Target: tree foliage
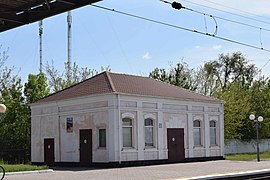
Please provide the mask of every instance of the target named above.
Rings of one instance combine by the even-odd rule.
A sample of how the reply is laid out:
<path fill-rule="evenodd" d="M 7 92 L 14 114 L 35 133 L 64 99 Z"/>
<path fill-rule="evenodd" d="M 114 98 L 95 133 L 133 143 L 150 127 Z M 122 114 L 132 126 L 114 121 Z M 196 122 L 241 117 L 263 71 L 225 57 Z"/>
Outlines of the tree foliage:
<path fill-rule="evenodd" d="M 263 124 L 261 131 L 261 137 L 270 138 L 270 124 L 268 118 L 270 115 L 270 87 L 268 78 L 258 78 L 259 71 L 257 67 L 253 64 L 239 52 L 235 52 L 231 54 L 222 54 L 215 60 L 211 60 L 200 66 L 197 70 L 191 69 L 188 66 L 185 62 L 178 63 L 178 64 L 167 71 L 164 69 L 155 68 L 149 75 L 150 77 L 203 94 L 216 97 L 219 99 L 224 101 L 224 111 L 225 139 L 234 139 L 249 140 L 255 137 L 255 129 L 252 123 L 248 119 L 249 115 L 254 112 L 257 116 L 262 115 L 266 120 Z"/>
<path fill-rule="evenodd" d="M 55 68 L 53 62 L 52 62 L 51 66 L 47 61 L 46 70 L 46 74 L 48 79 L 48 83 L 50 88 L 53 92 L 56 92 L 80 82 L 97 74 L 98 74 L 98 71 L 94 69 L 91 69 L 87 67 L 80 67 L 74 62 L 69 71 L 67 63 L 65 63 L 65 70 L 62 72 Z M 109 66 L 105 68 L 101 67 L 101 71 L 108 70 L 106 71 L 110 71 L 110 67 Z"/>
<path fill-rule="evenodd" d="M 194 75 L 193 69 L 189 69 L 188 64 L 184 62 L 180 62 L 176 64 L 176 67 L 171 67 L 171 68 L 167 73 L 165 69 L 163 69 L 155 68 L 151 73 L 150 71 L 149 77 L 165 82 L 172 84 L 176 86 L 182 87 L 186 89 L 195 90 L 197 85 L 193 84 L 197 82 L 193 79 L 196 78 L 192 75 Z"/>
<path fill-rule="evenodd" d="M 0 138 L 1 138 L 0 142 L 1 150 L 3 154 L 3 160 L 10 163 L 24 162 L 29 159 L 30 149 L 30 121 L 29 110 L 26 105 L 25 100 L 22 93 L 23 91 L 23 87 L 21 83 L 21 79 L 17 79 L 10 87 L 5 88 L 2 92 L 2 100 L 7 107 L 7 111 L 3 114 L 2 119 L 0 130 Z M 19 158 L 18 155 L 21 153 L 24 155 Z"/>

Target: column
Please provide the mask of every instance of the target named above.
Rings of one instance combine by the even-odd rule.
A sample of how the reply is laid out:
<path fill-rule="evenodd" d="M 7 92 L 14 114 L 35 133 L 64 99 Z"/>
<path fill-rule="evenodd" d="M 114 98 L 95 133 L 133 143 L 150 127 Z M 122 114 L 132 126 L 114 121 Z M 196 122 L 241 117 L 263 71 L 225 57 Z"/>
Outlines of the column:
<path fill-rule="evenodd" d="M 138 160 L 144 160 L 144 121 L 143 114 L 142 110 L 143 110 L 142 106 L 142 102 L 140 101 L 138 102 L 137 103 L 137 109 L 138 107 L 137 116 L 137 136 L 138 140 L 137 138 L 138 150 Z"/>
<path fill-rule="evenodd" d="M 205 138 L 204 136 L 205 142 L 205 156 L 208 157 L 210 156 L 210 130 L 209 121 L 209 117 L 207 112 L 208 108 L 207 106 L 204 106 L 204 123 L 205 121 L 204 125 L 205 124 L 204 130 Z"/>
<path fill-rule="evenodd" d="M 165 138 L 164 132 L 163 115 L 162 106 L 162 102 L 160 102 L 158 103 L 158 107 L 157 124 L 157 128 L 156 126 L 157 132 L 157 141 L 158 155 L 159 159 L 164 159 L 167 157 L 164 157 L 164 136 Z"/>
<path fill-rule="evenodd" d="M 188 123 L 187 121 L 188 125 L 188 143 L 189 153 L 188 158 L 192 158 L 193 156 L 194 138 L 193 140 L 193 116 L 192 118 L 193 114 L 191 113 L 192 107 L 192 105 L 188 105 Z"/>

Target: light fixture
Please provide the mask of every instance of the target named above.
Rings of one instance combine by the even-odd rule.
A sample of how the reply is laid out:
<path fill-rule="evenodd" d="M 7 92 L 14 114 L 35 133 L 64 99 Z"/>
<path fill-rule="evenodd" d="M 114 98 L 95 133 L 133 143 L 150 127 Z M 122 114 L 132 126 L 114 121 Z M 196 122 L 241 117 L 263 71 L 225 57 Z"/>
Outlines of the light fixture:
<path fill-rule="evenodd" d="M 6 110 L 6 106 L 4 104 L 0 104 L 0 114 L 4 113 Z"/>
<path fill-rule="evenodd" d="M 260 159 L 260 155 L 259 144 L 259 130 L 260 124 L 263 120 L 263 118 L 264 117 L 260 116 L 256 119 L 255 115 L 254 114 L 250 114 L 249 119 L 252 121 L 254 121 L 254 124 L 256 128 L 256 134 L 257 140 L 256 138 L 257 142 L 257 160 L 259 163 Z"/>

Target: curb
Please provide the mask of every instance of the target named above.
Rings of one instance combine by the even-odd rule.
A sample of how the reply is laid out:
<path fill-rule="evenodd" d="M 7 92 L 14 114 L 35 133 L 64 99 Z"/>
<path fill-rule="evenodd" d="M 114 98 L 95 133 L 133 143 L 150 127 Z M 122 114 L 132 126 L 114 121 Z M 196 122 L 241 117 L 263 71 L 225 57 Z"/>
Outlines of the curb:
<path fill-rule="evenodd" d="M 238 178 L 239 178 L 247 176 L 258 175 L 268 173 L 270 173 L 270 169 L 264 169 L 262 170 L 247 171 L 232 173 L 226 173 L 211 175 L 200 176 L 187 178 L 180 178 L 176 180 L 198 180 L 203 179 L 205 180 L 218 179 L 216 178 L 221 179 Z"/>
<path fill-rule="evenodd" d="M 29 174 L 37 174 L 46 173 L 50 173 L 54 172 L 53 169 L 48 169 L 46 170 L 42 170 L 30 171 L 26 171 L 12 172 L 6 172 L 5 174 L 6 176 L 13 175 Z"/>

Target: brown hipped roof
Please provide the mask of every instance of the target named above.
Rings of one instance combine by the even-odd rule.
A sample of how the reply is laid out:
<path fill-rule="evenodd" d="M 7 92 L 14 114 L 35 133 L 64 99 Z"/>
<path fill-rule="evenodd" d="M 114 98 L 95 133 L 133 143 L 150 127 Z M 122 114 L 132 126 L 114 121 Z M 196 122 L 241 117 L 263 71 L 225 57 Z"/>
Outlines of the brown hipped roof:
<path fill-rule="evenodd" d="M 81 97 L 98 94 L 113 93 L 124 94 L 137 95 L 157 97 L 162 97 L 182 99 L 200 101 L 219 101 L 212 97 L 206 96 L 175 86 L 166 83 L 147 77 L 143 77 L 123 74 L 119 74 L 108 72 L 103 72 L 68 88 L 45 97 L 37 102 L 38 103 L 54 101 L 74 98 Z"/>

